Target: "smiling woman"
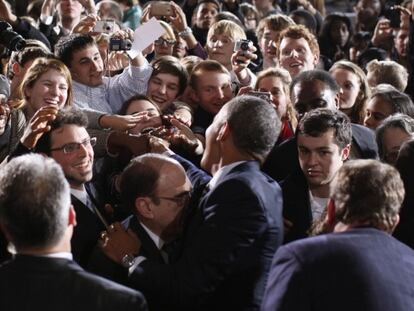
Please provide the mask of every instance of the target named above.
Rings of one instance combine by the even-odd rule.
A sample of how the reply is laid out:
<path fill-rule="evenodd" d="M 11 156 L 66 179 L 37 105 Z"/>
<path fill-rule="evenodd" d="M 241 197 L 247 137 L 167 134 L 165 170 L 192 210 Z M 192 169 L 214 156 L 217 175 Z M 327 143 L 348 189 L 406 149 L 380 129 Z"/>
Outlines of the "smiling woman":
<path fill-rule="evenodd" d="M 43 107 L 52 105 L 60 108 L 64 106 L 68 106 L 72 104 L 72 81 L 70 73 L 66 66 L 61 61 L 54 59 L 39 58 L 30 66 L 24 77 L 19 89 L 19 96 L 21 99 L 14 108 L 22 109 L 27 120 L 31 118 L 37 110 Z"/>
<path fill-rule="evenodd" d="M 26 136 L 25 130 L 31 127 L 36 128 L 37 132 L 31 136 L 28 144 L 23 146 L 30 149 L 45 130 L 47 122 L 54 118 L 59 108 L 70 106 L 72 105 L 72 81 L 70 73 L 66 66 L 57 59 L 49 58 L 37 58 L 26 72 L 18 89 L 18 96 L 19 100 L 11 103 L 11 107 L 7 147 L 0 150 L 0 162 L 18 145 L 22 138 Z M 43 132 L 39 132 L 41 128 Z"/>

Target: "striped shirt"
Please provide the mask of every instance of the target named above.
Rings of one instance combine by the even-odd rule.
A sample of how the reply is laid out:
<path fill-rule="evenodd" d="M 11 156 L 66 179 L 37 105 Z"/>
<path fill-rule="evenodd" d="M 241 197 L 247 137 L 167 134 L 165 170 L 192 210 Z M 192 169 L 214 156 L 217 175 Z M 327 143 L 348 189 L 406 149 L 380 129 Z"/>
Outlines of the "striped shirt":
<path fill-rule="evenodd" d="M 119 113 L 124 101 L 137 94 L 146 94 L 148 82 L 153 70 L 151 64 L 147 63 L 139 67 L 129 65 L 120 75 L 112 77 L 103 77 L 103 84 L 96 87 L 90 87 L 79 83 L 73 80 L 74 102 L 75 105 L 81 108 L 87 108 L 103 112 L 114 114 Z"/>

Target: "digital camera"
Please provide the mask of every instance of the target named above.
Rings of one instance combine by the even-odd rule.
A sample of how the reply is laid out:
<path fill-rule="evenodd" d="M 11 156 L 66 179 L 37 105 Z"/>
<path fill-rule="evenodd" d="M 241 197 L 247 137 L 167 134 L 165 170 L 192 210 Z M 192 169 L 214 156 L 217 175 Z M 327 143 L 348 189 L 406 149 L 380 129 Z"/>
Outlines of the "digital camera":
<path fill-rule="evenodd" d="M 93 32 L 100 33 L 106 33 L 108 34 L 113 32 L 114 30 L 114 21 L 106 20 L 102 20 L 104 21 L 97 21 L 94 28 L 93 27 Z"/>
<path fill-rule="evenodd" d="M 234 51 L 240 50 L 244 51 L 248 51 L 253 45 L 252 41 L 244 39 L 240 39 L 242 40 L 238 40 L 235 44 Z"/>
<path fill-rule="evenodd" d="M 109 42 L 109 50 L 112 51 L 126 51 L 131 50 L 132 46 L 132 42 L 130 40 L 126 39 L 115 38 L 111 38 Z"/>

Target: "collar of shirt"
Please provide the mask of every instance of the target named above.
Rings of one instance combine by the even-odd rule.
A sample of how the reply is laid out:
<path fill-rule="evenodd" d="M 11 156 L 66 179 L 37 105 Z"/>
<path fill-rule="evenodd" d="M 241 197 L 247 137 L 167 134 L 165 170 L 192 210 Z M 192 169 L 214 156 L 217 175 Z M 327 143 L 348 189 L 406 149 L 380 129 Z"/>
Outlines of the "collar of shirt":
<path fill-rule="evenodd" d="M 77 198 L 79 200 L 85 205 L 87 206 L 87 193 L 85 189 L 85 187 L 83 190 L 79 190 L 71 188 L 70 189 L 71 194 Z"/>
<path fill-rule="evenodd" d="M 322 198 L 313 196 L 313 195 L 309 189 L 309 196 L 312 214 L 312 219 L 315 220 L 319 220 L 325 209 L 329 200 L 329 198 Z"/>
<path fill-rule="evenodd" d="M 141 225 L 148 234 L 149 236 L 153 241 L 157 248 L 161 250 L 161 249 L 165 243 L 161 238 L 154 233 L 141 222 L 140 223 Z"/>
<path fill-rule="evenodd" d="M 229 172 L 235 167 L 242 163 L 247 162 L 245 161 L 238 161 L 224 166 L 219 169 L 214 175 L 208 184 L 209 189 L 213 189 L 219 182 L 222 178 L 222 176 L 224 176 Z"/>
<path fill-rule="evenodd" d="M 58 252 L 56 253 L 47 254 L 43 255 L 39 255 L 38 257 L 58 258 L 68 259 L 69 260 L 73 260 L 73 255 L 69 252 Z"/>

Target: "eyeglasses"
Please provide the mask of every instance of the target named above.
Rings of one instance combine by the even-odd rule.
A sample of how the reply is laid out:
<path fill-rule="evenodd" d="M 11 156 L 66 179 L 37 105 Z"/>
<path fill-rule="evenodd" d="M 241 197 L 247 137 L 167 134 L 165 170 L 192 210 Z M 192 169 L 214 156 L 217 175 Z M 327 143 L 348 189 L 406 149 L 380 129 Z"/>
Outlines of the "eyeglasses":
<path fill-rule="evenodd" d="M 165 44 L 169 46 L 174 46 L 176 42 L 175 40 L 166 39 L 162 38 L 159 38 L 154 41 L 155 46 L 156 45 L 159 46 Z"/>
<path fill-rule="evenodd" d="M 96 137 L 90 137 L 92 138 L 88 138 L 79 143 L 74 142 L 63 145 L 62 147 L 50 149 L 50 151 L 56 151 L 63 150 L 64 153 L 67 154 L 73 153 L 79 150 L 81 146 L 81 145 L 85 147 L 89 146 L 89 145 L 93 147 L 94 146 L 96 145 L 97 139 Z"/>
<path fill-rule="evenodd" d="M 187 205 L 191 198 L 191 193 L 190 191 L 186 191 L 174 197 L 170 197 L 156 196 L 152 197 L 155 198 L 162 199 L 171 201 L 175 203 L 179 206 L 185 206 Z"/>

